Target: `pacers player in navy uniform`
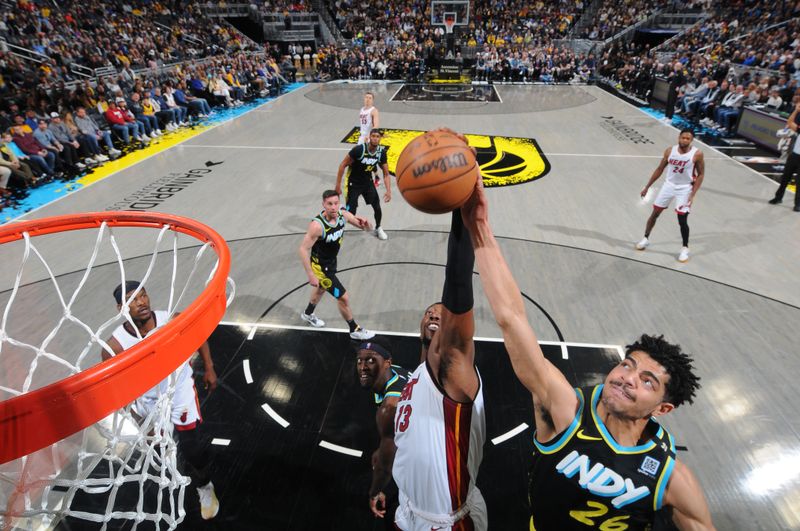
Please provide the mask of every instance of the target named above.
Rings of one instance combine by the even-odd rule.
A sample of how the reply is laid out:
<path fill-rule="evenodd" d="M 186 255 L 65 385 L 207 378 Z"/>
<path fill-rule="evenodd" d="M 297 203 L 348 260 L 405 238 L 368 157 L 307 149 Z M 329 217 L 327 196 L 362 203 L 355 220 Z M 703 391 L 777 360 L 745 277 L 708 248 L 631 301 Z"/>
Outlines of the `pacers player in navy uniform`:
<path fill-rule="evenodd" d="M 341 209 L 338 192 L 327 189 L 322 195 L 323 210 L 312 219 L 298 251 L 309 282 L 313 290 L 307 307 L 300 317 L 313 327 L 324 327 L 326 323 L 314 314 L 315 308 L 326 291 L 336 298 L 340 313 L 348 324 L 351 338 L 357 340 L 367 340 L 375 334 L 358 326 L 354 319 L 349 304 L 348 294 L 336 275 L 337 257 L 340 249 L 346 223 L 368 231 L 370 227 L 368 220 Z"/>
<path fill-rule="evenodd" d="M 691 403 L 699 384 L 699 378 L 693 374 L 692 360 L 675 345 L 667 343 L 663 338 L 644 335 L 627 349 L 625 359 L 607 375 L 603 384 L 592 388 L 574 389 L 559 370 L 544 357 L 527 317 L 519 289 L 504 259 L 488 222 L 488 204 L 479 178 L 474 194 L 462 208 L 465 224 L 472 238 L 480 279 L 497 321 L 502 330 L 506 348 L 516 375 L 532 394 L 536 423 L 534 458 L 530 476 L 531 529 L 541 531 L 575 529 L 650 530 L 661 507 L 670 507 L 673 521 L 679 529 L 714 530 L 705 498 L 698 482 L 688 468 L 675 458 L 675 446 L 671 435 L 655 420 L 687 401 Z"/>
<path fill-rule="evenodd" d="M 396 508 L 397 503 L 396 486 L 388 490 L 390 500 L 387 504 L 386 488 L 391 478 L 391 472 L 394 455 L 394 419 L 397 405 L 403 389 L 408 380 L 409 371 L 397 365 L 393 365 L 391 352 L 382 341 L 374 338 L 360 344 L 357 350 L 356 369 L 361 387 L 371 391 L 377 411 L 375 417 L 379 439 L 379 448 L 372 454 L 372 480 L 370 491 L 378 493 L 370 498 L 370 507 L 376 516 L 383 517 L 388 509 L 390 510 L 389 521 L 394 521 L 391 509 Z"/>
<path fill-rule="evenodd" d="M 375 218 L 375 226 L 374 235 L 381 240 L 387 240 L 387 235 L 381 226 L 382 220 L 382 213 L 379 196 L 372 180 L 372 174 L 379 166 L 383 174 L 386 191 L 384 195 L 384 201 L 388 203 L 391 199 L 391 182 L 387 162 L 387 147 L 380 145 L 382 134 L 377 128 L 370 131 L 369 142 L 357 145 L 349 151 L 341 163 L 338 169 L 335 189 L 338 194 L 342 194 L 342 179 L 346 168 L 349 168 L 345 198 L 347 211 L 355 215 L 358 207 L 359 196 L 363 196 L 366 203 L 372 206 Z"/>

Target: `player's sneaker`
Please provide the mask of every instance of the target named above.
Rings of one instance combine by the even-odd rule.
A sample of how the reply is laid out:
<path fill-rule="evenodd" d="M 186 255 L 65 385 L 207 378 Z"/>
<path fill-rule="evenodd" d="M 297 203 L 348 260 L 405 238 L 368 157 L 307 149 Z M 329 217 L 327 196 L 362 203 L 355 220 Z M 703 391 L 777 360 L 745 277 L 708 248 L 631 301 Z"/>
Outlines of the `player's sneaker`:
<path fill-rule="evenodd" d="M 304 312 L 301 312 L 301 319 L 309 324 L 314 327 L 320 328 L 325 326 L 325 322 L 319 318 L 313 313 L 309 315 Z"/>
<path fill-rule="evenodd" d="M 352 339 L 357 340 L 364 341 L 370 339 L 375 336 L 374 332 L 364 329 L 359 326 L 354 331 L 349 334 Z"/>
<path fill-rule="evenodd" d="M 208 520 L 214 518 L 217 514 L 219 510 L 219 502 L 214 489 L 213 483 L 209 482 L 205 486 L 197 488 L 198 495 L 200 500 L 201 511 L 201 515 L 204 520 Z"/>
<path fill-rule="evenodd" d="M 688 261 L 689 259 L 689 248 L 687 247 L 682 247 L 680 253 L 678 257 L 678 261 L 684 263 Z"/>
<path fill-rule="evenodd" d="M 640 241 L 636 243 L 635 248 L 638 250 L 645 250 L 650 244 L 649 240 L 646 236 L 640 240 Z"/>
<path fill-rule="evenodd" d="M 373 232 L 376 237 L 380 240 L 387 240 L 388 237 L 384 230 L 380 227 L 377 227 Z"/>

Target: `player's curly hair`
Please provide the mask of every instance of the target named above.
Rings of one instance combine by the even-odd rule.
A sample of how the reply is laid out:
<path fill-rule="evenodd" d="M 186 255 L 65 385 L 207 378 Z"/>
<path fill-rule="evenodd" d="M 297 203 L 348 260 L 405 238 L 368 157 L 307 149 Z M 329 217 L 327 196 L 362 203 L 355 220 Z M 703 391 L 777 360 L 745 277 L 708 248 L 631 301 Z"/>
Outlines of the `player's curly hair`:
<path fill-rule="evenodd" d="M 664 367 L 670 377 L 665 387 L 665 401 L 672 403 L 677 407 L 685 402 L 692 403 L 696 393 L 700 386 L 700 377 L 694 374 L 693 360 L 691 356 L 681 351 L 680 346 L 666 341 L 663 335 L 655 336 L 644 334 L 635 342 L 626 346 L 626 356 L 635 351 L 641 351 L 646 353 L 654 360 Z"/>

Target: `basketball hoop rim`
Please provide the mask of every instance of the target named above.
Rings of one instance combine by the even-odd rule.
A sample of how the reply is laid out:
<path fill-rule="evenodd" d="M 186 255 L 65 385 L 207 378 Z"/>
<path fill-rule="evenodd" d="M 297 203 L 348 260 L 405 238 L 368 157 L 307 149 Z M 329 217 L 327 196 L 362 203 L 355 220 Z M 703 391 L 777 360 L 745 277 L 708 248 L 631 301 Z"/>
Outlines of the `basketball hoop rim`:
<path fill-rule="evenodd" d="M 230 266 L 230 252 L 224 239 L 210 227 L 189 218 L 169 214 L 132 211 L 117 211 L 76 214 L 12 223 L 0 227 L 0 244 L 22 239 L 25 232 L 31 237 L 68 231 L 98 228 L 104 223 L 112 227 L 160 228 L 168 224 L 171 230 L 191 236 L 211 246 L 217 254 L 218 263 L 213 276 L 201 295 L 165 325 L 137 344 L 120 354 L 76 374 L 25 394 L 0 402 L 0 465 L 46 447 L 101 420 L 114 411 L 128 404 L 156 385 L 179 366 L 208 338 L 224 315 L 227 306 L 226 287 Z"/>

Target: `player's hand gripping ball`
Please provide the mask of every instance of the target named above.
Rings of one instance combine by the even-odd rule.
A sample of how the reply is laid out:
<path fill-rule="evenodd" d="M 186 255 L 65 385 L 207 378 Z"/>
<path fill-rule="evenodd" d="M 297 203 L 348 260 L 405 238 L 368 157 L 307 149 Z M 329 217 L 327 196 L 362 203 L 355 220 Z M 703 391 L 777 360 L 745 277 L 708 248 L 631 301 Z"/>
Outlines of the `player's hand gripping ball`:
<path fill-rule="evenodd" d="M 407 202 L 420 211 L 433 214 L 440 214 L 452 211 L 465 203 L 474 190 L 479 171 L 474 151 L 454 131 L 439 129 L 423 134 L 411 141 L 400 154 L 396 172 L 398 188 Z"/>

